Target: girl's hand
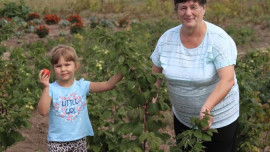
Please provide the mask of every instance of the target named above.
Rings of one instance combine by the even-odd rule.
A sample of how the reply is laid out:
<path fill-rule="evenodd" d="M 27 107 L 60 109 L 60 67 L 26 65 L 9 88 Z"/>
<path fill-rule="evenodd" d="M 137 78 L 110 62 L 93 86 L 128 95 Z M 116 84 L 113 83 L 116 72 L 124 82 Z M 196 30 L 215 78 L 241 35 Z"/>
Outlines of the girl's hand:
<path fill-rule="evenodd" d="M 47 87 L 49 87 L 49 85 L 50 73 L 49 75 L 45 74 L 43 74 L 43 70 L 42 69 L 39 73 L 39 80 L 41 84 L 42 84 L 44 88 Z"/>
<path fill-rule="evenodd" d="M 203 130 L 207 130 L 210 129 L 211 126 L 213 122 L 213 118 L 210 114 L 211 114 L 209 109 L 205 106 L 204 105 L 201 109 L 200 114 L 200 119 L 204 118 L 205 116 L 205 112 L 209 114 L 209 119 L 210 118 L 208 122 L 208 127 L 204 128 L 203 129 Z"/>

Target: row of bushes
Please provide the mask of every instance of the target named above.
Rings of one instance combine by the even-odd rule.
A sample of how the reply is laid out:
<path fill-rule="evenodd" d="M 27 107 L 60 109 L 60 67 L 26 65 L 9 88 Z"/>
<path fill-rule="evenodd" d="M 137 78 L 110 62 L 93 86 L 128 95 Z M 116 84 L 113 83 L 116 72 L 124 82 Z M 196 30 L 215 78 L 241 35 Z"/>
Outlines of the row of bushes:
<path fill-rule="evenodd" d="M 42 24 L 42 20 L 41 22 L 40 17 L 37 13 L 32 13 L 28 15 L 26 21 L 27 21 L 27 25 L 21 25 L 26 27 L 23 27 L 30 32 L 34 32 L 41 38 L 42 38 L 46 37 L 49 33 L 49 28 L 46 24 L 48 24 L 49 25 L 53 24 L 57 24 L 60 20 L 60 18 L 56 15 L 45 15 L 44 18 L 45 24 Z M 83 23 L 81 17 L 78 15 L 70 15 L 68 19 L 64 22 L 63 23 L 64 26 L 70 26 L 70 31 L 72 34 L 75 33 L 82 31 L 83 27 Z M 11 18 L 3 17 L 5 18 L 0 18 L 0 30 L 6 33 L 6 34 L 13 35 L 11 34 L 15 32 L 12 30 L 16 28 L 16 25 L 13 25 L 13 21 Z M 19 19 L 20 18 L 14 17 L 16 24 L 24 23 L 24 21 Z M 23 29 L 17 29 L 17 32 L 20 32 L 20 30 L 25 30 Z M 7 36 L 2 39 L 4 40 L 8 38 L 8 36 Z M 6 32 L 9 31 L 11 32 Z"/>
<path fill-rule="evenodd" d="M 5 40 L 13 35 L 22 35 L 17 33 L 30 32 L 35 32 L 41 38 L 46 37 L 49 33 L 50 29 L 46 24 L 50 25 L 59 23 L 61 19 L 58 15 L 54 14 L 47 14 L 42 17 L 39 13 L 31 13 L 31 8 L 25 5 L 24 1 L 22 0 L 18 3 L 13 2 L 5 3 L 3 8 L 0 11 L 0 41 Z M 126 27 L 130 22 L 127 17 L 120 18 L 116 21 L 112 21 L 104 18 L 99 20 L 97 17 L 90 17 L 90 27 L 94 28 L 99 25 L 105 27 L 112 28 L 115 26 L 122 27 Z M 61 23 L 62 27 L 70 26 L 70 31 L 72 34 L 82 31 L 84 24 L 81 19 L 80 15 L 75 14 L 68 16 L 67 20 L 64 19 Z"/>
<path fill-rule="evenodd" d="M 42 16 L 37 13 L 29 13 L 33 10 L 30 7 L 26 6 L 23 0 L 21 0 L 19 4 L 17 3 L 5 3 L 3 8 L 0 11 L 0 16 L 2 16 L 0 23 L 0 34 L 1 32 L 0 40 L 4 40 L 8 38 L 13 35 L 19 35 L 16 33 L 21 33 L 20 31 L 14 32 L 14 28 L 10 23 L 11 19 L 16 21 L 13 22 L 17 22 L 20 20 L 17 18 L 21 18 L 26 21 L 28 23 L 18 23 L 21 24 L 25 24 L 24 27 L 26 32 L 35 32 L 41 37 L 45 37 L 49 32 L 48 26 L 44 25 L 38 27 L 36 26 L 42 24 L 41 18 L 42 18 L 46 24 L 55 24 L 60 21 L 60 17 L 55 14 L 49 14 Z M 258 39 L 256 33 L 254 29 L 248 26 L 231 26 L 233 25 L 224 27 L 224 28 L 235 40 L 238 45 L 244 45 L 249 43 Z M 110 20 L 105 18 L 99 19 L 96 17 L 90 17 L 89 19 L 91 27 L 95 27 L 99 25 L 105 27 L 111 28 L 115 26 L 122 27 L 127 27 L 131 23 L 130 19 L 126 17 L 122 17 L 115 21 Z M 209 2 L 209 9 L 210 13 L 207 13 L 206 19 L 215 23 L 220 24 L 220 21 L 213 19 L 210 15 L 214 14 L 218 12 L 214 7 L 232 9 L 236 11 L 231 5 L 235 3 L 239 4 L 238 0 L 237 2 L 226 2 L 218 3 Z M 69 19 L 61 21 L 61 26 L 70 26 L 70 33 L 77 33 L 83 30 L 83 24 L 81 20 L 79 15 L 72 15 L 69 17 L 77 18 L 76 20 L 81 22 L 70 22 Z M 157 5 L 153 2 L 147 1 L 150 10 L 152 5 Z M 214 16 L 222 16 L 221 19 L 227 18 L 223 11 L 222 15 L 218 14 Z M 260 5 L 264 4 L 260 1 Z M 267 26 L 262 25 L 266 28 Z M 232 24 L 232 22 L 229 23 Z"/>
<path fill-rule="evenodd" d="M 79 56 L 82 57 L 81 62 L 82 67 L 76 75 L 77 79 L 86 75 L 85 79 L 93 81 L 102 81 L 107 79 L 112 75 L 120 70 L 122 71 L 125 77 L 114 91 L 98 94 L 92 94 L 87 98 L 89 113 L 95 133 L 95 137 L 87 137 L 90 145 L 89 151 L 143 151 L 147 150 L 152 151 L 165 151 L 159 147 L 162 143 L 173 148 L 174 144 L 170 139 L 174 138 L 165 132 L 161 132 L 167 125 L 171 125 L 171 117 L 167 115 L 166 111 L 170 110 L 171 105 L 167 93 L 166 87 L 162 87 L 159 93 L 158 103 L 152 103 L 152 97 L 155 97 L 158 91 L 154 84 L 156 78 L 161 75 L 151 75 L 151 61 L 149 57 L 160 35 L 167 29 L 176 24 L 167 20 L 162 20 L 153 25 L 152 22 L 136 23 L 132 24 L 130 30 L 126 31 L 113 32 L 107 28 L 94 28 L 86 27 L 82 33 L 73 35 L 75 37 L 67 37 L 63 36 L 58 39 L 49 39 L 45 42 L 37 42 L 18 48 L 11 50 L 10 61 L 0 60 L 0 67 L 5 72 L 0 72 L 1 76 L 0 83 L 1 94 L 0 95 L 0 121 L 2 125 L 0 127 L 0 151 L 5 149 L 19 140 L 22 140 L 22 135 L 17 131 L 24 126 L 29 126 L 28 118 L 31 116 L 31 107 L 35 107 L 41 92 L 41 87 L 38 82 L 37 77 L 39 70 L 50 67 L 49 60 L 46 55 L 47 51 L 59 43 L 71 45 L 76 49 Z M 239 122 L 238 139 L 239 137 L 238 151 L 244 152 L 257 151 L 264 148 L 270 144 L 269 133 L 269 121 L 270 115 L 269 104 L 270 70 L 268 65 L 270 64 L 270 49 L 251 52 L 238 60 L 236 68 L 237 76 L 241 94 L 241 111 Z M 5 47 L 0 47 L 0 55 L 9 49 Z M 193 136 L 198 143 L 204 142 L 200 139 L 196 140 L 200 136 Z M 55 80 L 52 76 L 51 81 Z M 165 82 L 162 86 L 166 86 Z"/>

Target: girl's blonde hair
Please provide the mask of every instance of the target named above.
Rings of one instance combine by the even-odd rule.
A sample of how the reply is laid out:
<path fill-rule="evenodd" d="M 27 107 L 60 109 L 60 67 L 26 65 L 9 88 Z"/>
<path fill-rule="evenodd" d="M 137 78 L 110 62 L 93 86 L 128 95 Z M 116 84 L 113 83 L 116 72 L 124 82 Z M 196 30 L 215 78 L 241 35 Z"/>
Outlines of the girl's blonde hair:
<path fill-rule="evenodd" d="M 66 45 L 59 45 L 55 47 L 51 50 L 51 64 L 53 65 L 57 64 L 60 58 L 61 57 L 62 57 L 67 61 L 72 61 L 76 64 L 74 65 L 78 65 L 77 60 L 78 57 L 77 56 L 76 52 L 74 48 Z"/>

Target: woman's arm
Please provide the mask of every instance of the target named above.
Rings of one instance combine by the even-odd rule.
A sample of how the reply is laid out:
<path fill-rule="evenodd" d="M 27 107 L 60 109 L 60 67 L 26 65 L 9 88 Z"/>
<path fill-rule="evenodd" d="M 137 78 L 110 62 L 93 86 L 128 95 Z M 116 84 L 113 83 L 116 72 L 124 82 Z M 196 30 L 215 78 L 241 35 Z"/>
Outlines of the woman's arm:
<path fill-rule="evenodd" d="M 47 116 L 49 112 L 50 108 L 51 101 L 51 97 L 49 95 L 49 76 L 47 75 L 42 75 L 42 69 L 39 74 L 39 79 L 43 86 L 43 90 L 38 104 L 38 110 L 40 114 L 40 115 L 45 116 Z"/>
<path fill-rule="evenodd" d="M 210 95 L 207 99 L 204 105 L 206 107 L 211 111 L 218 103 L 222 101 L 224 97 L 228 94 L 235 82 L 234 81 L 234 66 L 229 66 L 222 68 L 218 70 L 219 79 L 220 79 L 217 85 Z"/>
<path fill-rule="evenodd" d="M 200 116 L 201 118 L 205 115 L 202 113 L 207 111 L 210 112 L 218 103 L 220 103 L 229 92 L 234 84 L 234 66 L 232 65 L 230 66 L 224 67 L 218 70 L 219 79 L 220 79 L 218 83 L 212 92 L 206 100 L 201 110 Z M 211 125 L 213 120 L 210 121 L 209 128 Z"/>
<path fill-rule="evenodd" d="M 153 64 L 152 68 L 152 72 L 153 74 L 156 73 L 162 73 L 162 71 L 163 69 L 159 67 L 157 67 L 157 66 Z M 159 77 L 155 83 L 155 85 L 156 85 L 158 89 L 160 89 L 162 81 L 161 77 L 160 79 Z"/>
<path fill-rule="evenodd" d="M 158 73 L 162 73 L 162 71 L 163 69 L 159 67 L 157 67 L 157 66 L 153 64 L 152 68 L 152 72 L 153 74 Z M 160 89 L 162 81 L 162 79 L 160 78 L 158 78 L 155 83 L 156 87 L 159 89 Z M 152 101 L 154 103 L 156 103 L 157 102 L 158 94 L 157 97 L 153 98 Z"/>
<path fill-rule="evenodd" d="M 108 81 L 102 82 L 91 82 L 90 87 L 90 92 L 96 93 L 101 92 L 108 91 L 113 89 L 117 83 L 118 82 L 123 78 L 122 72 L 119 72 L 119 73 L 110 78 Z"/>

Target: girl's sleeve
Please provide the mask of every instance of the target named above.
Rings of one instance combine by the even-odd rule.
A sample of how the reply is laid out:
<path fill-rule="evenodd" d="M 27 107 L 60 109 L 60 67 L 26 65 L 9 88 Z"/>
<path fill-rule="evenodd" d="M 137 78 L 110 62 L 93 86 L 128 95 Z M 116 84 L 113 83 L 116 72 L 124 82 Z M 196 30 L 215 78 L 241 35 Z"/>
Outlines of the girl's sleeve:
<path fill-rule="evenodd" d="M 90 86 L 91 82 L 89 81 L 87 81 L 82 78 L 83 79 L 80 79 L 79 83 L 81 87 L 83 92 L 84 92 L 84 94 L 88 95 L 90 92 Z"/>
<path fill-rule="evenodd" d="M 213 47 L 212 52 L 213 61 L 215 65 L 216 69 L 218 69 L 231 65 L 236 65 L 237 55 L 237 50 L 236 45 L 232 38 L 229 36 L 225 37 L 227 38 L 220 39 L 217 41 L 216 42 Z"/>
<path fill-rule="evenodd" d="M 52 88 L 53 90 L 53 88 L 51 84 L 49 84 L 49 95 L 52 99 L 53 92 Z"/>
<path fill-rule="evenodd" d="M 160 52 L 159 54 L 160 50 L 160 43 L 158 42 L 155 49 L 150 58 L 151 58 L 151 59 L 153 63 L 154 64 L 158 67 L 161 67 L 160 56 Z"/>

